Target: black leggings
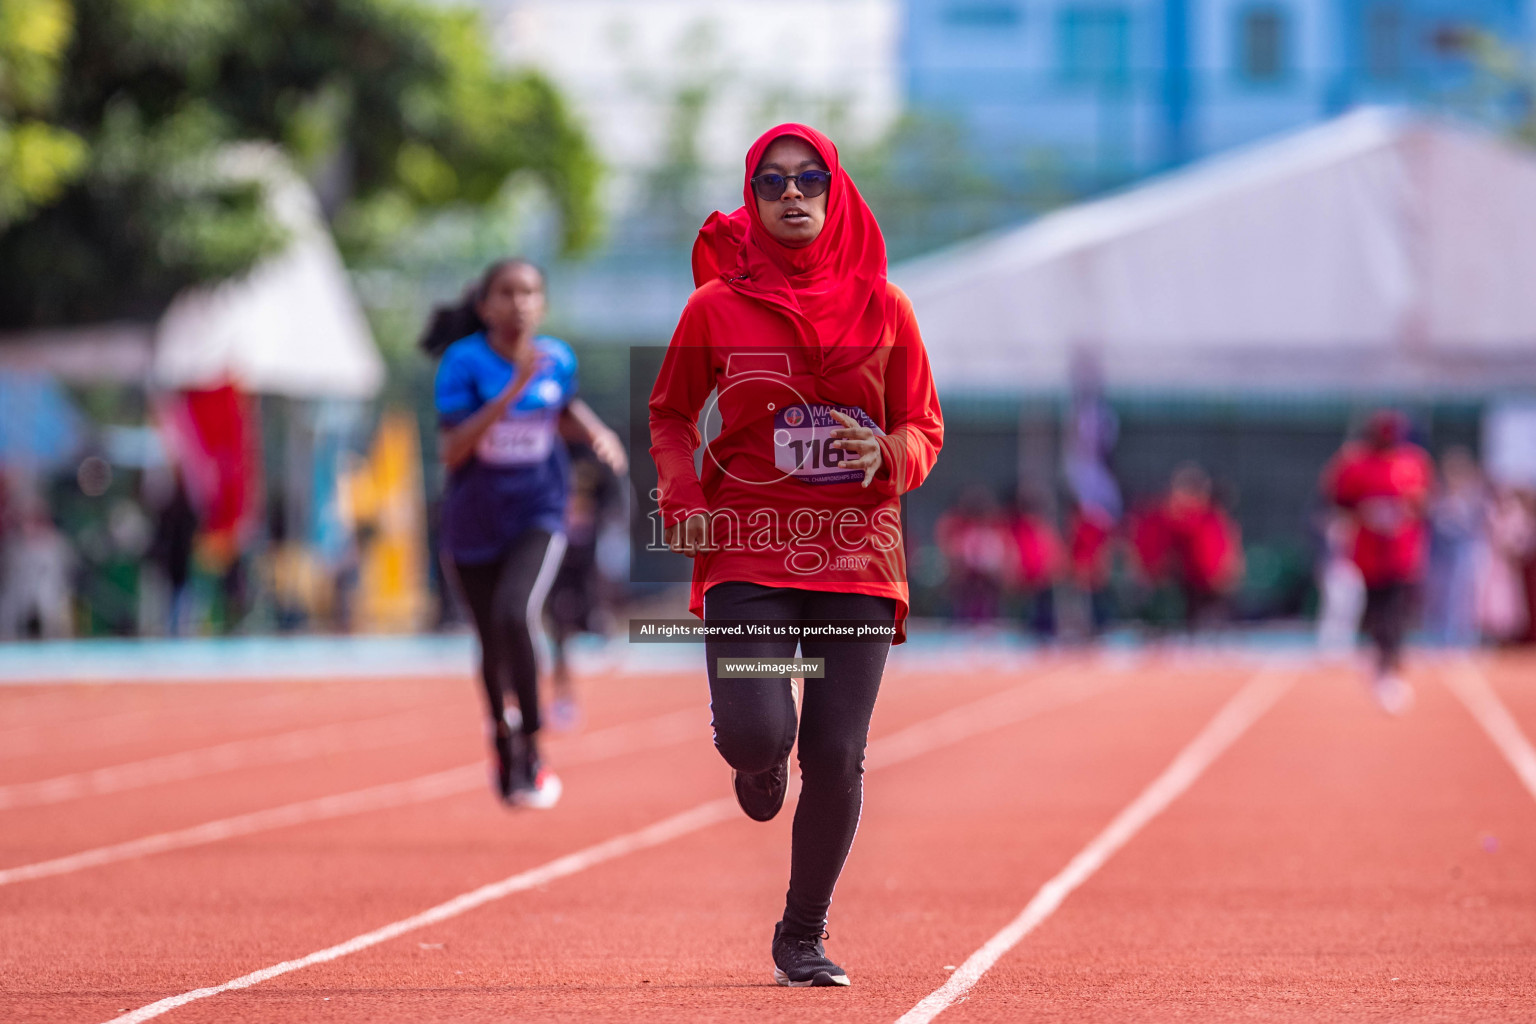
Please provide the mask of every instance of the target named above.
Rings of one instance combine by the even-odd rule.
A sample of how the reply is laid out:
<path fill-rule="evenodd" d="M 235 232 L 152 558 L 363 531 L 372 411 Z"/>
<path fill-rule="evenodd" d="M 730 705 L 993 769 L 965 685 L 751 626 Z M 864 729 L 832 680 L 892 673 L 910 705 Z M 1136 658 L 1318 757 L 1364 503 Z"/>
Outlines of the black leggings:
<path fill-rule="evenodd" d="M 1401 666 L 1403 645 L 1416 613 L 1417 591 L 1413 583 L 1397 582 L 1367 588 L 1366 602 L 1362 620 L 1362 629 L 1376 648 L 1378 671 L 1382 673 L 1397 672 Z"/>
<path fill-rule="evenodd" d="M 565 549 L 565 537 L 539 528 L 525 531 L 494 562 L 469 564 L 452 560 L 452 568 L 481 640 L 483 682 L 492 724 L 504 722 L 506 692 L 513 692 L 520 710 L 524 734 L 532 735 L 540 729 L 538 681 L 543 631 L 542 619 L 545 600 Z"/>
<path fill-rule="evenodd" d="M 862 804 L 862 772 L 870 721 L 890 643 L 889 637 L 871 642 L 815 638 L 799 641 L 801 657 L 824 659 L 824 679 L 805 679 L 799 727 L 799 759 L 802 787 L 793 823 L 791 874 L 783 921 L 791 932 L 803 934 L 822 931 L 834 888 L 857 830 Z M 716 669 L 719 657 L 792 658 L 798 641 L 792 638 L 732 638 L 706 640 L 715 745 L 727 762 L 738 771 L 760 772 L 783 760 L 795 745 L 797 725 L 789 679 L 720 677 Z M 728 582 L 712 586 L 705 595 L 705 622 L 852 619 L 892 624 L 896 603 L 889 598 Z"/>

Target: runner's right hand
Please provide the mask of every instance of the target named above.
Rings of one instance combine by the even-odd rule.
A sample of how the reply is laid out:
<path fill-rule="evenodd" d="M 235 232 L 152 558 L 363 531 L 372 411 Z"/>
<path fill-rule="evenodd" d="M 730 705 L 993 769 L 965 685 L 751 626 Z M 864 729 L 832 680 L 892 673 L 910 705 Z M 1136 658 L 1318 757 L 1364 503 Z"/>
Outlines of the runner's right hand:
<path fill-rule="evenodd" d="M 516 371 L 513 378 L 496 400 L 504 405 L 508 405 L 517 399 L 529 383 L 550 360 L 534 345 L 528 345 L 517 356 L 514 363 Z"/>
<path fill-rule="evenodd" d="M 688 517 L 686 521 L 674 523 L 666 532 L 666 541 L 669 548 L 674 552 L 692 557 L 708 549 L 706 544 L 708 528 L 706 517 L 702 514 L 696 514 Z"/>

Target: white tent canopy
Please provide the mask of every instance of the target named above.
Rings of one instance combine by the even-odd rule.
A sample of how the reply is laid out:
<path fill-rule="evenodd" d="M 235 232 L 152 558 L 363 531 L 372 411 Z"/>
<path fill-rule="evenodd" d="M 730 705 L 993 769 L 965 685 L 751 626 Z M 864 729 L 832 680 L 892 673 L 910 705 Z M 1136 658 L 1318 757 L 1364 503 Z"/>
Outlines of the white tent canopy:
<path fill-rule="evenodd" d="M 273 215 L 291 236 L 287 248 L 243 277 L 209 288 L 192 289 L 177 298 L 158 325 L 153 378 L 163 387 L 196 388 L 232 382 L 248 391 L 302 397 L 367 398 L 377 393 L 384 379 L 384 365 L 312 192 L 272 148 L 242 145 L 230 152 L 227 170 L 233 176 L 259 178 L 265 185 Z"/>
<path fill-rule="evenodd" d="M 1536 385 L 1536 157 L 1492 137 L 1379 110 L 1362 110 L 1309 130 L 1185 169 L 1119 195 L 1060 211 L 1023 226 L 893 268 L 891 276 L 912 298 L 941 389 L 999 392 L 1059 390 L 1066 386 L 1075 350 L 1097 354 L 1109 388 L 1149 391 L 1484 391 Z"/>

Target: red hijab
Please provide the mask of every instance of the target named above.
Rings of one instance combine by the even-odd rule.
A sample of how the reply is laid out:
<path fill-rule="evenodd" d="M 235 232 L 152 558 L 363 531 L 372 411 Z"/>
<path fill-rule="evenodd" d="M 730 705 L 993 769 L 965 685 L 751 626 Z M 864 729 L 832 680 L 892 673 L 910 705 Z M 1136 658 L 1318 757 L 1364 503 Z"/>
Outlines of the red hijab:
<path fill-rule="evenodd" d="M 753 144 L 745 159 L 744 206 L 729 214 L 713 212 L 702 227 L 692 253 L 696 287 L 720 276 L 733 290 L 784 310 L 800 326 L 807 342 L 822 347 L 849 345 L 872 347 L 880 342 L 884 329 L 887 268 L 885 244 L 879 226 L 847 173 L 842 168 L 836 146 L 820 132 L 801 124 L 789 123 L 768 130 Z M 824 228 L 812 244 L 799 248 L 786 247 L 773 238 L 762 224 L 750 181 L 772 142 L 783 136 L 799 137 L 816 150 L 831 175 Z"/>

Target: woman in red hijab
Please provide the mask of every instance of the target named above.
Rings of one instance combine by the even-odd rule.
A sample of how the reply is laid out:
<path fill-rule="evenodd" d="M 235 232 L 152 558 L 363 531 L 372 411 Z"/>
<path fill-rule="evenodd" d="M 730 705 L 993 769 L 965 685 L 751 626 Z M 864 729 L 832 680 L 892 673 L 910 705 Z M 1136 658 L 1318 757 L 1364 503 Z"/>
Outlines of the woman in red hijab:
<path fill-rule="evenodd" d="M 910 303 L 887 279 L 884 238 L 828 138 L 804 125 L 786 123 L 762 135 L 746 156 L 743 208 L 708 218 L 694 247 L 695 290 L 679 322 L 650 399 L 651 452 L 658 468 L 660 508 L 670 548 L 694 559 L 690 609 L 705 619 L 715 744 L 732 769 L 737 800 L 750 818 L 769 821 L 783 805 L 798 726 L 802 788 L 794 820 L 789 892 L 771 944 L 777 982 L 794 986 L 848 985 L 848 975 L 826 956 L 822 941 L 831 896 L 859 822 L 868 727 L 890 642 L 903 642 L 908 599 L 898 497 L 921 484 L 938 456 L 943 430 L 939 405 Z M 796 653 L 820 667 L 759 676 Z M 695 469 L 701 411 L 710 434 L 699 475 Z M 798 715 L 790 676 L 804 675 L 804 695 Z M 733 672 L 720 659 L 745 659 L 749 671 Z"/>

